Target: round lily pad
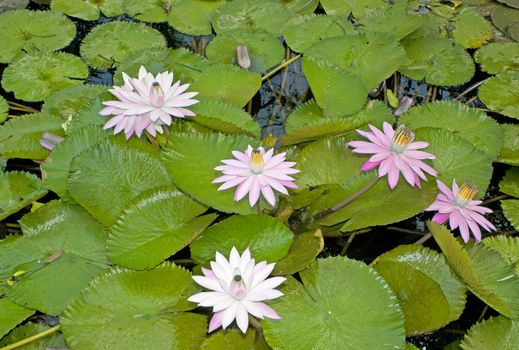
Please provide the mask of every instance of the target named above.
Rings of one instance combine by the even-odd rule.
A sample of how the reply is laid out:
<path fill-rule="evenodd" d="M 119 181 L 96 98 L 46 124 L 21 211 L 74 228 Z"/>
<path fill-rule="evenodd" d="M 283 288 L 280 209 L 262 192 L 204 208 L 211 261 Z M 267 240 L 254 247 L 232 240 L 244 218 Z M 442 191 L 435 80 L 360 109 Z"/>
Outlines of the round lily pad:
<path fill-rule="evenodd" d="M 512 118 L 519 119 L 519 72 L 512 72 L 500 74 L 487 80 L 480 86 L 478 96 L 480 99 L 490 110 L 495 111 Z"/>
<path fill-rule="evenodd" d="M 27 54 L 20 59 L 14 62 L 5 69 L 2 79 L 2 85 L 5 90 L 14 92 L 16 98 L 28 101 L 40 101 L 45 99 L 52 93 L 61 89 L 73 86 L 82 85 L 88 74 L 88 68 L 84 62 L 78 57 L 73 55 L 61 52 L 53 52 L 49 53 Z"/>
<path fill-rule="evenodd" d="M 48 11 L 40 11 L 18 10 L 6 12 L 0 15 L 0 33 L 2 33 L 2 44 L 0 47 L 0 62 L 9 63 L 22 56 L 26 53 L 49 52 L 65 47 L 74 37 L 76 33 L 76 27 L 72 21 L 62 14 Z"/>
<path fill-rule="evenodd" d="M 463 7 L 454 19 L 451 25 L 455 27 L 452 32 L 454 41 L 461 46 L 465 48 L 478 48 L 487 42 L 492 38 L 492 28 L 489 22 L 488 22 L 473 9 L 469 7 Z"/>
<path fill-rule="evenodd" d="M 493 348 L 504 350 L 514 350 L 519 348 L 519 321 L 515 320 L 511 320 L 502 316 L 497 316 L 476 324 L 468 331 L 460 345 L 461 349 L 466 350 L 485 350 Z"/>
<path fill-rule="evenodd" d="M 173 2 L 168 19 L 168 23 L 177 30 L 188 35 L 208 35 L 212 34 L 212 27 L 211 23 L 213 13 L 221 6 L 227 2 L 224 0 L 177 0 Z"/>
<path fill-rule="evenodd" d="M 287 279 L 281 289 L 286 295 L 270 303 L 280 316 L 280 320 L 262 320 L 265 337 L 270 346 L 274 348 L 282 348 L 289 344 L 291 348 L 303 350 L 310 349 L 364 349 L 403 348 L 405 341 L 405 336 L 402 312 L 395 296 L 387 284 L 376 271 L 360 262 L 342 257 L 334 257 L 315 261 L 310 267 L 299 274 L 303 284 L 292 278 Z"/>
<path fill-rule="evenodd" d="M 179 0 L 123 0 L 124 11 L 129 15 L 141 21 L 148 22 L 166 22 L 168 19 L 168 17 L 172 11 L 172 6 Z"/>
<path fill-rule="evenodd" d="M 482 70 L 491 74 L 495 74 L 504 72 L 508 70 L 515 71 L 519 71 L 519 43 L 505 42 L 497 42 L 486 45 L 478 50 L 475 56 L 476 61 L 481 65 Z"/>
<path fill-rule="evenodd" d="M 89 21 L 98 19 L 101 12 L 104 16 L 111 17 L 120 15 L 124 13 L 123 2 L 125 0 L 53 0 L 51 3 L 51 10 L 62 12 L 70 16 Z"/>
<path fill-rule="evenodd" d="M 248 30 L 238 29 L 236 30 L 230 30 L 216 36 L 208 45 L 206 49 L 206 54 L 209 59 L 215 61 L 228 64 L 237 64 L 237 48 L 240 46 L 246 46 L 250 59 L 251 65 L 249 69 L 258 73 L 264 72 L 279 63 L 283 60 L 285 50 L 277 37 L 264 30 L 260 29 Z"/>
<path fill-rule="evenodd" d="M 84 39 L 80 48 L 81 57 L 91 66 L 95 68 L 110 68 L 117 65 L 130 54 L 144 48 L 149 49 L 162 48 L 166 47 L 165 39 L 160 32 L 142 23 L 117 21 L 97 25 Z"/>
<path fill-rule="evenodd" d="M 519 42 L 519 9 L 516 9 L 505 6 L 496 6 L 491 15 L 492 23 L 501 31 L 506 34 L 514 40 Z"/>

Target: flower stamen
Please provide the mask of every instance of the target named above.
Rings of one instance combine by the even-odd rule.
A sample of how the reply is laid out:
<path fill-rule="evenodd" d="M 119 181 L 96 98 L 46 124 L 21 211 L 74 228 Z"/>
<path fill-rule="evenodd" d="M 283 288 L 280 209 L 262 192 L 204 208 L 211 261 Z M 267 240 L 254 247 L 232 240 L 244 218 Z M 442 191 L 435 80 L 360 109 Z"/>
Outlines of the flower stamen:
<path fill-rule="evenodd" d="M 469 201 L 473 199 L 477 193 L 478 189 L 474 184 L 470 184 L 464 183 L 460 188 L 457 197 L 465 201 Z"/>
<path fill-rule="evenodd" d="M 255 174 L 259 174 L 263 172 L 264 165 L 264 161 L 263 157 L 261 153 L 256 151 L 253 151 L 251 155 L 249 163 L 251 171 Z"/>
<path fill-rule="evenodd" d="M 413 142 L 415 136 L 413 131 L 403 125 L 400 125 L 395 132 L 392 142 L 396 144 L 404 147 L 408 145 L 412 142 Z"/>

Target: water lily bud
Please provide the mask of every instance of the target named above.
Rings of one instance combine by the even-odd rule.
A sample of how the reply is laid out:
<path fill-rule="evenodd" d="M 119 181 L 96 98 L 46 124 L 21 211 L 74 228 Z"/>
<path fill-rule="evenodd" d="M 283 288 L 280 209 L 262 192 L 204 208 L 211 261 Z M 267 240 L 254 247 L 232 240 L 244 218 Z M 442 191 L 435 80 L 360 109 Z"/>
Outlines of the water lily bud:
<path fill-rule="evenodd" d="M 394 112 L 394 115 L 398 117 L 405 113 L 408 109 L 414 105 L 415 101 L 415 99 L 406 96 L 401 99 L 400 99 L 398 107 Z"/>
<path fill-rule="evenodd" d="M 251 64 L 251 62 L 247 46 L 243 45 L 239 45 L 236 49 L 236 60 L 238 65 L 243 68 L 246 69 L 250 68 Z"/>
<path fill-rule="evenodd" d="M 55 148 L 56 145 L 64 140 L 64 138 L 49 132 L 44 132 L 39 142 L 41 146 L 51 151 Z"/>

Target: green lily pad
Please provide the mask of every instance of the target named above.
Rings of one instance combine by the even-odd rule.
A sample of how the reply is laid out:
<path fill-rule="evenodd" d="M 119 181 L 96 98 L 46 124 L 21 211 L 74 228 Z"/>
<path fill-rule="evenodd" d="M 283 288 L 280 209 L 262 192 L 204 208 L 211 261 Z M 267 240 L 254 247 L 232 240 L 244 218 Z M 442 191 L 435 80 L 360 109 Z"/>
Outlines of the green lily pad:
<path fill-rule="evenodd" d="M 256 140 L 243 136 L 237 137 L 232 135 L 216 134 L 205 135 L 178 133 L 170 138 L 163 154 L 163 162 L 175 185 L 182 191 L 203 203 L 218 210 L 231 213 L 250 214 L 254 212 L 245 199 L 236 203 L 233 199 L 234 189 L 222 191 L 217 191 L 219 185 L 210 183 L 223 173 L 213 169 L 222 164 L 220 160 L 233 158 L 231 151 L 235 150 L 244 151 L 248 144 L 255 146 Z"/>
<path fill-rule="evenodd" d="M 310 231 L 293 235 L 294 239 L 287 254 L 284 258 L 277 262 L 273 274 L 276 275 L 290 275 L 305 269 L 314 261 L 324 248 L 324 240 L 321 230 L 314 231 L 316 232 Z"/>
<path fill-rule="evenodd" d="M 226 3 L 226 0 L 213 0 L 209 1 L 205 0 L 176 0 L 171 8 L 168 19 L 168 23 L 177 30 L 188 35 L 208 35 L 212 34 L 212 26 L 211 22 L 213 13 L 221 6 Z"/>
<path fill-rule="evenodd" d="M 497 316 L 476 324 L 468 331 L 460 345 L 461 349 L 466 350 L 484 350 L 494 348 L 502 350 L 513 350 L 519 348 L 519 322 L 502 316 Z"/>
<path fill-rule="evenodd" d="M 360 262 L 342 257 L 334 257 L 315 261 L 310 267 L 299 274 L 303 285 L 290 277 L 281 289 L 286 295 L 269 304 L 281 315 L 281 320 L 262 320 L 265 337 L 270 346 L 274 348 L 282 348 L 289 343 L 291 348 L 303 350 L 308 349 L 360 349 L 403 348 L 405 341 L 405 337 L 402 313 L 395 296 L 387 284 L 376 271 Z"/>
<path fill-rule="evenodd" d="M 519 10 L 519 1 L 517 0 L 499 0 L 499 2 L 503 3 L 509 6 L 514 8 L 518 8 Z"/>
<path fill-rule="evenodd" d="M 501 124 L 504 134 L 504 139 L 500 154 L 497 161 L 503 163 L 519 166 L 519 125 Z"/>
<path fill-rule="evenodd" d="M 504 200 L 500 202 L 503 209 L 503 211 L 506 217 L 515 228 L 518 229 L 519 227 L 519 200 Z"/>
<path fill-rule="evenodd" d="M 291 15 L 311 14 L 315 11 L 319 4 L 319 0 L 281 0 L 281 2 L 289 11 Z"/>
<path fill-rule="evenodd" d="M 199 204 L 172 187 L 165 187 L 146 191 L 132 201 L 119 217 L 116 224 L 111 228 L 107 243 L 108 256 L 111 261 L 121 266 L 139 270 L 152 268 L 190 243 L 215 219 L 216 215 L 211 214 L 195 218 L 204 212 L 207 208 Z"/>
<path fill-rule="evenodd" d="M 444 129 L 452 132 L 471 143 L 476 148 L 484 152 L 490 159 L 495 160 L 498 155 L 502 145 L 503 133 L 498 123 L 484 113 L 480 112 L 473 108 L 469 108 L 460 103 L 453 101 L 437 101 L 418 106 L 412 108 L 401 117 L 400 121 L 412 129 L 417 129 L 425 127 L 431 127 Z"/>
<path fill-rule="evenodd" d="M 157 49 L 166 47 L 165 39 L 160 32 L 142 23 L 117 21 L 102 24 L 95 27 L 83 40 L 80 49 L 81 57 L 91 66 L 95 68 L 110 68 L 117 65 L 132 53 L 142 49 Z"/>
<path fill-rule="evenodd" d="M 26 53 L 35 53 L 39 51 L 46 52 L 51 52 L 64 47 L 72 41 L 76 34 L 76 28 L 73 22 L 65 16 L 61 14 L 48 11 L 40 11 L 19 10 L 15 11 L 9 11 L 0 15 L 0 31 L 2 34 L 2 44 L 0 48 L 0 62 L 9 63 L 22 56 Z"/>
<path fill-rule="evenodd" d="M 9 110 L 9 106 L 7 102 L 4 97 L 0 97 L 0 124 L 4 122 L 7 119 Z"/>
<path fill-rule="evenodd" d="M 2 82 L 2 87 L 7 91 L 12 91 L 17 99 L 29 101 L 40 101 L 45 99 L 54 92 L 64 88 L 83 84 L 83 80 L 88 76 L 88 68 L 84 62 L 78 57 L 73 55 L 61 52 L 54 52 L 50 53 L 27 54 L 7 67 L 3 73 Z"/>
<path fill-rule="evenodd" d="M 264 0 L 260 1 L 252 0 L 242 0 L 238 1 L 230 1 L 219 7 L 213 14 L 212 24 L 215 32 L 219 34 L 225 31 L 233 29 L 247 29 L 260 28 L 276 35 L 281 35 L 286 20 L 289 16 L 289 12 L 287 8 L 280 3 L 282 2 L 275 0 Z"/>
<path fill-rule="evenodd" d="M 70 16 L 89 21 L 96 20 L 100 17 L 100 12 L 107 17 L 111 17 L 120 15 L 124 13 L 123 2 L 125 0 L 53 0 L 51 3 L 51 9 L 54 11 L 62 12 Z"/>
<path fill-rule="evenodd" d="M 256 341 L 257 333 L 250 328 L 245 335 L 236 329 L 230 329 L 223 332 L 217 332 L 206 339 L 200 348 L 200 350 L 219 350 L 223 349 L 230 350 L 241 350 L 245 349 L 254 350 L 270 350 L 271 348 L 265 343 L 265 339 L 262 337 Z"/>
<path fill-rule="evenodd" d="M 44 159 L 48 156 L 49 151 L 41 146 L 39 142 L 44 132 L 48 131 L 60 135 L 64 135 L 61 126 L 63 122 L 61 118 L 43 113 L 22 115 L 13 118 L 0 126 L 0 154 L 4 159 L 13 158 L 22 158 L 40 160 Z"/>
<path fill-rule="evenodd" d="M 491 15 L 492 23 L 502 32 L 506 34 L 514 40 L 519 42 L 519 10 L 505 6 L 496 6 Z"/>
<path fill-rule="evenodd" d="M 48 330 L 51 328 L 49 326 L 42 324 L 29 322 L 14 329 L 6 336 L 0 340 L 0 346 L 4 347 L 25 339 Z M 58 348 L 67 347 L 62 333 L 58 332 L 55 332 L 42 338 L 37 339 L 29 343 L 19 347 L 16 349 L 25 350 L 37 350 Z"/>
<path fill-rule="evenodd" d="M 430 36 L 413 40 L 404 40 L 403 45 L 408 57 L 410 61 L 401 65 L 398 71 L 414 80 L 423 80 L 429 84 L 450 86 L 463 84 L 471 79 L 475 71 L 474 63 L 468 53 L 460 47 L 451 43 L 447 38 Z"/>
<path fill-rule="evenodd" d="M 500 74 L 487 80 L 480 86 L 478 96 L 483 103 L 491 110 L 512 118 L 519 119 L 519 72 L 509 72 Z"/>
<path fill-rule="evenodd" d="M 206 49 L 206 54 L 209 59 L 215 61 L 228 64 L 237 64 L 236 57 L 236 53 L 237 47 L 242 46 L 247 47 L 251 63 L 250 70 L 259 73 L 266 71 L 283 60 L 285 51 L 278 38 L 274 35 L 262 29 L 250 29 L 246 30 L 240 29 L 235 30 L 230 30 L 217 36 L 211 40 Z"/>
<path fill-rule="evenodd" d="M 151 49 L 147 48 L 130 54 L 120 63 L 114 76 L 114 85 L 123 85 L 122 71 L 132 77 L 138 77 L 138 71 L 141 66 L 145 66 L 148 71 L 154 75 L 166 71 L 173 72 L 175 80 L 180 80 L 184 83 L 193 81 L 198 75 L 212 64 L 212 62 L 184 48 L 174 49 L 165 48 L 159 49 Z"/>
<path fill-rule="evenodd" d="M 387 281 L 397 297 L 404 313 L 406 326 L 406 335 L 412 335 L 433 331 L 459 318 L 465 306 L 465 288 L 453 275 L 445 261 L 443 256 L 436 252 L 418 245 L 402 245 L 378 257 L 371 265 Z"/>
<path fill-rule="evenodd" d="M 176 350 L 198 348 L 204 339 L 207 325 L 205 316 L 189 313 L 178 313 L 195 307 L 185 299 L 197 291 L 190 272 L 172 264 L 166 263 L 150 271 L 133 271 L 116 268 L 94 280 L 81 296 L 69 305 L 62 317 L 62 330 L 68 345 L 72 348 L 80 350 L 107 348 L 117 350 L 155 349 L 160 350 L 172 349 Z"/>
<path fill-rule="evenodd" d="M 352 7 L 351 1 L 337 0 L 320 0 L 320 3 L 323 8 L 328 15 L 334 15 L 346 17 L 350 15 L 351 11 L 351 5 Z"/>
<path fill-rule="evenodd" d="M 74 158 L 70 166 L 70 173 L 68 183 L 68 191 L 74 200 L 86 209 L 95 218 L 106 226 L 110 226 L 115 223 L 118 216 L 131 200 L 146 190 L 156 187 L 169 185 L 171 181 L 165 169 L 159 160 L 147 153 L 105 141 L 87 149 Z"/>
<path fill-rule="evenodd" d="M 0 298 L 0 339 L 12 329 L 16 327 L 20 323 L 30 316 L 36 311 L 28 309 L 23 307 L 16 304 L 10 300 L 6 298 Z"/>
<path fill-rule="evenodd" d="M 514 237 L 499 235 L 495 236 L 487 237 L 481 241 L 485 246 L 499 253 L 505 260 L 509 265 L 514 266 L 517 272 L 519 272 L 519 237 Z"/>
<path fill-rule="evenodd" d="M 286 256 L 292 242 L 294 236 L 290 229 L 277 219 L 269 216 L 259 215 L 251 215 L 243 216 L 235 215 L 212 226 L 208 229 L 190 245 L 192 257 L 195 262 L 201 265 L 205 265 L 215 258 L 215 252 L 219 252 L 225 256 L 229 256 L 232 247 L 235 247 L 240 253 L 249 248 L 254 259 L 258 262 L 265 260 L 270 263 L 275 262 Z"/>
<path fill-rule="evenodd" d="M 16 240 L 2 244 L 2 254 L 0 258 L 0 279 L 4 280 L 12 278 L 13 274 L 17 274 L 16 281 L 10 286 L 4 287 L 5 294 L 19 305 L 36 309 L 51 315 L 59 315 L 70 301 L 79 295 L 82 289 L 96 276 L 108 266 L 105 254 L 105 228 L 79 207 L 62 203 L 57 200 L 44 205 L 35 212 L 26 215 L 21 219 L 20 223 L 24 236 Z"/>
<path fill-rule="evenodd" d="M 475 56 L 476 61 L 481 65 L 482 70 L 488 73 L 493 74 L 502 73 L 508 70 L 516 71 L 519 70 L 519 43 L 505 42 L 497 42 L 486 45 L 478 50 Z"/>
<path fill-rule="evenodd" d="M 189 108 L 197 115 L 189 119 L 199 124 L 214 130 L 229 134 L 242 134 L 253 137 L 257 137 L 259 133 L 259 125 L 252 118 L 249 114 L 242 109 L 234 105 L 223 102 L 213 101 L 202 101 Z"/>
<path fill-rule="evenodd" d="M 124 12 L 130 16 L 135 18 L 141 21 L 148 22 L 166 22 L 169 16 L 172 11 L 172 6 L 179 0 L 123 0 Z"/>
<path fill-rule="evenodd" d="M 41 181 L 38 177 L 33 174 L 26 172 L 13 171 L 11 172 L 4 172 L 0 171 L 0 220 L 4 219 L 10 215 L 15 213 L 39 199 L 43 197 L 47 192 L 42 186 Z"/>
<path fill-rule="evenodd" d="M 95 100 L 95 98 L 106 93 L 108 89 L 106 86 L 100 85 L 80 85 L 63 89 L 55 92 L 48 97 L 45 101 L 45 103 L 42 108 L 42 112 L 54 115 L 59 116 L 64 120 L 76 114 L 89 103 Z"/>
<path fill-rule="evenodd" d="M 467 286 L 474 294 L 488 305 L 507 317 L 517 318 L 519 314 L 519 301 L 517 298 L 519 291 L 519 278 L 515 273 L 513 267 L 509 265 L 500 254 L 482 244 L 477 245 L 471 244 L 462 247 L 459 241 L 455 239 L 450 231 L 445 227 L 429 221 L 427 225 L 444 254 L 447 262 L 453 271 Z"/>
<path fill-rule="evenodd" d="M 453 20 L 452 25 L 456 27 L 452 32 L 454 41 L 459 45 L 465 48 L 478 48 L 487 42 L 492 39 L 492 28 L 489 22 L 488 22 L 473 9 L 469 7 L 463 7 Z"/>
<path fill-rule="evenodd" d="M 196 91 L 199 93 L 196 98 L 202 101 L 206 100 L 228 102 L 226 103 L 234 104 L 241 108 L 257 93 L 261 85 L 261 78 L 258 74 L 246 71 L 242 69 L 230 65 L 218 64 L 208 68 L 198 75 L 195 81 L 190 87 L 190 91 Z"/>
<path fill-rule="evenodd" d="M 519 198 L 519 168 L 515 167 L 506 171 L 506 175 L 499 185 L 501 192 L 505 193 L 514 197 Z"/>
<path fill-rule="evenodd" d="M 343 35 L 354 31 L 353 25 L 346 18 L 337 16 L 308 14 L 293 17 L 288 21 L 283 31 L 283 35 L 288 45 L 293 51 L 300 52 L 304 52 L 313 45 L 325 38 Z"/>
<path fill-rule="evenodd" d="M 347 72 L 357 75 L 367 87 L 372 88 L 376 87 L 381 82 L 392 75 L 407 59 L 405 51 L 397 40 L 392 35 L 379 33 L 366 32 L 358 34 L 347 34 L 340 37 L 323 39 L 309 49 L 305 51 L 305 58 L 311 58 L 315 61 L 326 61 L 341 68 Z"/>
<path fill-rule="evenodd" d="M 350 73 L 337 66 L 332 65 L 326 61 L 315 61 L 305 56 L 302 63 L 302 68 L 317 103 L 323 110 L 325 116 L 330 117 L 339 117 L 355 113 L 361 110 L 367 99 L 367 89 L 363 82 L 356 74 Z"/>

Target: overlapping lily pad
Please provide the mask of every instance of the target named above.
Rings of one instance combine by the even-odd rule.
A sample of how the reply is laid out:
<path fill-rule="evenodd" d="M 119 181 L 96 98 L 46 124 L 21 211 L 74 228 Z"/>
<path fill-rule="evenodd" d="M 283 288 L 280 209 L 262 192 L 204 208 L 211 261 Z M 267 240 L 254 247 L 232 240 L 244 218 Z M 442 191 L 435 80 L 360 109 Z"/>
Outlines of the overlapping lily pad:
<path fill-rule="evenodd" d="M 172 11 L 172 6 L 179 1 L 175 0 L 159 0 L 161 1 L 153 0 L 124 0 L 123 2 L 124 10 L 127 14 L 141 21 L 148 22 L 166 22 L 168 18 Z"/>
<path fill-rule="evenodd" d="M 514 41 L 519 41 L 519 9 L 516 9 L 505 6 L 496 6 L 491 15 L 492 23 L 501 31 L 511 37 Z"/>
<path fill-rule="evenodd" d="M 519 272 L 519 238 L 501 235 L 484 238 L 482 242 L 485 246 L 497 252 L 504 258 L 507 263 L 515 268 L 516 272 Z"/>
<path fill-rule="evenodd" d="M 125 0 L 53 0 L 51 3 L 51 10 L 62 12 L 70 16 L 79 18 L 85 20 L 94 20 L 98 19 L 101 13 L 106 16 L 109 17 L 120 15 L 124 13 L 123 2 Z"/>
<path fill-rule="evenodd" d="M 507 42 L 495 42 L 484 46 L 477 51 L 475 58 L 485 72 L 492 74 L 502 73 L 508 70 L 516 71 L 519 70 L 519 43 Z"/>
<path fill-rule="evenodd" d="M 10 299 L 23 306 L 36 309 L 51 315 L 58 315 L 72 299 L 79 295 L 80 291 L 96 276 L 103 270 L 107 268 L 107 261 L 105 255 L 105 228 L 79 207 L 62 203 L 58 201 L 53 201 L 43 206 L 35 212 L 26 215 L 19 221 L 25 236 L 16 240 L 2 244 L 2 254 L 0 258 L 0 276 L 2 280 L 13 279 L 12 275 L 17 274 L 14 284 L 4 287 L 4 291 Z"/>
<path fill-rule="evenodd" d="M 16 98 L 28 101 L 40 101 L 45 99 L 52 93 L 61 89 L 82 84 L 88 75 L 88 68 L 84 62 L 78 57 L 73 55 L 61 52 L 46 53 L 27 54 L 7 67 L 3 73 L 2 82 L 2 86 L 5 90 L 14 92 Z"/>
<path fill-rule="evenodd" d="M 515 320 L 511 320 L 502 316 L 497 316 L 476 324 L 468 331 L 460 345 L 461 349 L 466 350 L 484 350 L 492 348 L 497 348 L 501 350 L 513 350 L 519 348 L 519 322 Z"/>
<path fill-rule="evenodd" d="M 37 334 L 47 331 L 52 327 L 39 323 L 34 323 L 30 322 L 17 327 L 6 336 L 0 340 L 0 346 L 7 346 L 26 339 Z M 57 348 L 66 347 L 63 335 L 59 332 L 55 332 L 42 338 L 37 339 L 20 347 L 20 349 L 27 350 L 36 350 Z"/>
<path fill-rule="evenodd" d="M 45 103 L 42 108 L 42 111 L 52 115 L 59 116 L 64 120 L 76 114 L 85 106 L 99 96 L 107 92 L 107 87 L 100 85 L 80 85 L 63 89 L 53 93 L 45 101 Z"/>
<path fill-rule="evenodd" d="M 16 304 L 10 300 L 6 298 L 0 298 L 0 338 L 1 338 L 17 325 L 33 314 L 36 311 L 29 309 L 25 308 Z"/>
<path fill-rule="evenodd" d="M 226 3 L 226 0 L 213 0 L 209 1 L 205 0 L 177 0 L 172 3 L 168 19 L 168 23 L 180 32 L 190 35 L 208 35 L 212 34 L 212 15 L 219 7 Z"/>
<path fill-rule="evenodd" d="M 452 24 L 455 28 L 452 32 L 454 41 L 459 45 L 465 48 L 478 48 L 487 42 L 492 38 L 492 28 L 490 24 L 472 8 L 468 7 L 463 7 L 459 13 L 454 18 Z"/>
<path fill-rule="evenodd" d="M 280 275 L 287 275 L 295 273 L 305 269 L 314 261 L 324 248 L 324 239 L 321 230 L 311 231 L 295 234 L 294 239 L 287 254 L 284 258 L 277 262 L 273 274 Z"/>
<path fill-rule="evenodd" d="M 7 118 L 9 110 L 9 106 L 7 102 L 4 97 L 0 97 L 0 123 L 3 123 Z"/>
<path fill-rule="evenodd" d="M 250 328 L 245 335 L 238 330 L 234 329 L 230 329 L 223 332 L 217 332 L 206 339 L 200 348 L 200 350 L 218 350 L 222 349 L 231 350 L 241 350 L 245 349 L 256 350 L 269 350 L 270 348 L 266 343 L 263 337 L 257 339 L 257 332 Z"/>
<path fill-rule="evenodd" d="M 498 159 L 499 162 L 508 164 L 513 165 L 519 166 L 519 125 L 504 124 L 500 125 L 503 130 L 504 137 L 503 144 Z"/>
<path fill-rule="evenodd" d="M 503 210 L 504 213 L 506 217 L 515 228 L 519 228 L 519 200 L 505 200 L 501 202 L 501 203 Z"/>
<path fill-rule="evenodd" d="M 286 6 L 289 11 L 291 15 L 312 14 L 319 5 L 319 0 L 281 0 L 282 4 Z"/>
<path fill-rule="evenodd" d="M 514 197 L 519 198 L 519 167 L 513 167 L 506 172 L 506 175 L 499 185 L 501 192 L 505 193 Z"/>
<path fill-rule="evenodd" d="M 487 80 L 480 86 L 478 95 L 481 101 L 490 109 L 512 118 L 519 119 L 519 72 L 514 72 L 509 72 L 500 74 Z"/>
<path fill-rule="evenodd" d="M 115 21 L 96 26 L 83 40 L 80 48 L 81 56 L 89 65 L 95 68 L 109 68 L 117 65 L 132 53 L 142 49 L 157 49 L 166 47 L 165 39 L 160 32 L 142 23 Z"/>
<path fill-rule="evenodd" d="M 9 63 L 22 56 L 26 53 L 35 53 L 40 51 L 49 52 L 65 47 L 74 37 L 76 33 L 75 25 L 65 16 L 61 14 L 48 11 L 40 11 L 18 10 L 6 12 L 0 15 L 0 33 L 2 33 L 2 44 L 0 48 L 0 62 Z"/>
<path fill-rule="evenodd" d="M 4 172 L 0 171 L 0 220 L 4 219 L 10 215 L 15 213 L 44 196 L 47 192 L 43 187 L 39 178 L 33 174 L 26 172 L 13 171 L 11 172 Z"/>
<path fill-rule="evenodd" d="M 80 350 L 107 348 L 116 350 L 163 349 L 181 350 L 199 346 L 205 338 L 207 324 L 205 316 L 196 314 L 179 312 L 192 309 L 195 305 L 185 299 L 197 291 L 190 272 L 172 264 L 166 263 L 153 270 L 139 272 L 116 268 L 94 280 L 79 298 L 73 301 L 63 314 L 62 327 L 67 343 L 72 348 Z"/>
<path fill-rule="evenodd" d="M 282 320 L 263 320 L 265 338 L 272 348 L 281 348 L 287 344 L 292 348 L 301 350 L 321 348 L 326 349 L 340 348 L 344 350 L 386 348 L 400 348 L 404 346 L 405 336 L 402 312 L 395 296 L 385 281 L 371 268 L 360 262 L 341 257 L 318 260 L 299 274 L 303 284 L 290 277 L 281 289 L 286 295 L 270 303 L 280 316 Z"/>

